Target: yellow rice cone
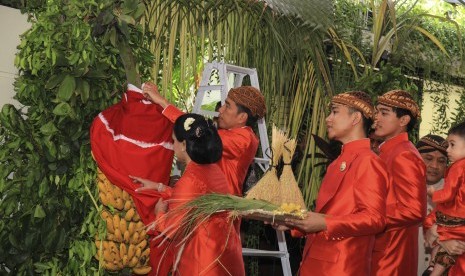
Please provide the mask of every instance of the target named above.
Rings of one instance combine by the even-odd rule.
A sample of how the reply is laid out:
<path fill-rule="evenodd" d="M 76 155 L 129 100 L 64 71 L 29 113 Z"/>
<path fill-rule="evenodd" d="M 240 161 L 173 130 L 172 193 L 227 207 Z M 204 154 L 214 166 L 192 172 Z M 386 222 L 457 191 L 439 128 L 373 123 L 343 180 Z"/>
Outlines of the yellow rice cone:
<path fill-rule="evenodd" d="M 280 184 L 276 172 L 276 165 L 281 157 L 283 152 L 283 145 L 286 140 L 286 136 L 284 132 L 280 130 L 275 126 L 273 126 L 272 133 L 272 158 L 270 161 L 270 168 L 257 183 L 257 184 L 248 191 L 246 198 L 253 199 L 259 199 L 267 201 L 273 203 L 280 204 L 281 197 L 279 193 L 280 187 L 279 189 Z"/>
<path fill-rule="evenodd" d="M 284 163 L 283 171 L 279 180 L 280 181 L 279 190 L 281 204 L 287 203 L 288 204 L 292 203 L 298 205 L 302 209 L 307 210 L 301 190 L 299 188 L 293 172 L 291 165 L 292 157 L 295 151 L 296 145 L 296 139 L 289 139 L 284 145 L 283 159 Z"/>

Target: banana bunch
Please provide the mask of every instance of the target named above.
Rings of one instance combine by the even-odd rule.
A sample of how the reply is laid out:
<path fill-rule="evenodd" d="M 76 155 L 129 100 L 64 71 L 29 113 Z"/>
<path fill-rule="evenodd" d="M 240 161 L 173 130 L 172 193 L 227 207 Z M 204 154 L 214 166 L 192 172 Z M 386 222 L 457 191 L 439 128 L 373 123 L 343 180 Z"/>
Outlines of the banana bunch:
<path fill-rule="evenodd" d="M 99 240 L 97 236 L 95 242 L 97 249 L 97 253 L 95 256 L 101 263 L 106 270 L 115 271 L 130 268 L 134 274 L 143 275 L 150 272 L 149 258 L 150 250 L 146 234 L 145 225 L 140 219 L 131 196 L 128 193 L 117 186 L 112 184 L 99 169 L 97 181 L 100 201 L 104 206 L 100 216 L 105 223 L 107 231 L 106 240 Z"/>

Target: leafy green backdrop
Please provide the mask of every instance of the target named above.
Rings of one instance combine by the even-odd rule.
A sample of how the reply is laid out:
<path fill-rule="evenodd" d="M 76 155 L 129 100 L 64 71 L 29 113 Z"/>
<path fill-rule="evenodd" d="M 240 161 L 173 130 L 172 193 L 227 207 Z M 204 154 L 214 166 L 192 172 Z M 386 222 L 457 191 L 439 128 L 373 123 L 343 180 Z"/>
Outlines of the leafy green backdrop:
<path fill-rule="evenodd" d="M 0 195 L 0 273 L 8 272 L 14 275 L 32 275 L 37 273 L 48 275 L 87 275 L 98 274 L 98 264 L 93 258 L 95 251 L 93 239 L 98 229 L 94 182 L 96 169 L 90 152 L 89 135 L 90 124 L 96 114 L 118 100 L 126 81 L 126 76 L 121 52 L 115 42 L 118 35 L 113 33 L 118 29 L 119 35 L 136 44 L 143 40 L 142 32 L 129 24 L 110 16 L 108 20 L 115 23 L 112 29 L 103 25 L 100 33 L 96 29 L 99 17 L 103 12 L 117 8 L 131 15 L 135 10 L 114 1 L 49 1 L 38 8 L 27 9 L 33 26 L 22 37 L 15 63 L 21 72 L 15 83 L 16 99 L 23 107 L 18 109 L 8 104 L 2 107 L 0 118 L 1 123 L 0 132 Z M 139 57 L 138 64 L 148 67 L 143 58 Z M 151 55 L 135 50 L 135 56 Z"/>
<path fill-rule="evenodd" d="M 427 79 L 440 80 L 445 83 L 463 83 L 463 78 L 450 76 L 448 68 L 436 66 L 450 61 L 451 57 L 462 57 L 463 43 L 460 36 L 464 27 L 449 20 L 446 28 L 439 31 L 435 22 L 442 19 L 426 15 L 416 8 L 394 6 L 392 1 L 372 1 L 372 6 L 361 5 L 361 1 L 338 0 L 333 11 L 332 1 L 269 1 L 277 4 L 273 10 L 266 2 L 233 0 L 218 1 L 60 0 L 20 0 L 20 6 L 29 16 L 33 27 L 23 36 L 15 62 L 21 73 L 15 83 L 16 98 L 23 107 L 3 106 L 0 115 L 0 256 L 0 273 L 31 275 L 35 273 L 55 275 L 82 275 L 103 274 L 93 256 L 95 252 L 93 241 L 95 235 L 104 231 L 97 218 L 99 205 L 96 201 L 95 166 L 90 153 L 88 129 L 93 118 L 102 110 L 118 101 L 128 81 L 135 84 L 151 79 L 157 82 L 166 96 L 188 111 L 191 106 L 182 99 L 193 94 L 204 62 L 217 59 L 247 67 L 256 67 L 269 111 L 267 121 L 283 127 L 299 140 L 303 158 L 295 171 L 309 207 L 317 194 L 322 170 L 314 165 L 321 161 L 313 154 L 317 149 L 310 133 L 325 136 L 324 120 L 328 98 L 335 93 L 353 89 L 363 89 L 375 96 L 394 87 L 419 92 Z M 364 39 L 367 30 L 374 34 L 374 41 L 383 42 L 383 36 L 389 35 L 396 44 L 385 56 L 384 49 Z M 424 59 L 419 52 L 430 53 L 435 59 Z M 463 117 L 463 108 L 457 110 L 455 121 Z M 404 50 L 419 46 L 422 51 Z M 444 97 L 446 92 L 440 91 L 439 97 Z M 278 3 L 292 5 L 291 9 Z M 419 27 L 434 36 L 426 35 Z M 460 103 L 461 108 L 465 100 L 462 96 Z M 422 94 L 415 94 L 420 102 Z M 400 1 L 411 5 L 412 1 Z"/>

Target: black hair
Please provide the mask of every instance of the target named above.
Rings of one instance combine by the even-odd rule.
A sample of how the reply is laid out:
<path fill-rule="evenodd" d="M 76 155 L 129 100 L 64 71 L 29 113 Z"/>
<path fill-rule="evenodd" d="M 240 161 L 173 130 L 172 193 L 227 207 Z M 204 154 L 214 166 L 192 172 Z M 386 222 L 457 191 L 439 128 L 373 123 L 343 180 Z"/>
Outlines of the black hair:
<path fill-rule="evenodd" d="M 247 114 L 247 118 L 246 125 L 250 127 L 251 127 L 255 126 L 258 120 L 258 116 L 253 116 L 252 113 L 249 108 L 248 108 L 243 105 L 236 103 L 236 105 L 238 109 L 238 114 L 241 113 L 245 113 Z"/>
<path fill-rule="evenodd" d="M 449 132 L 448 130 L 448 135 L 455 135 L 459 136 L 464 139 L 465 139 L 465 121 L 464 121 L 450 128 Z"/>
<path fill-rule="evenodd" d="M 362 118 L 364 133 L 365 131 L 365 136 L 368 137 L 368 133 L 369 134 L 373 124 L 373 119 L 371 118 L 366 118 L 361 111 L 350 106 L 347 106 L 349 110 L 350 115 L 351 114 L 355 112 L 360 112 Z"/>
<path fill-rule="evenodd" d="M 211 119 L 207 119 L 201 115 L 189 113 L 179 117 L 175 122 L 173 131 L 176 138 L 179 142 L 186 141 L 186 151 L 191 160 L 199 164 L 210 164 L 215 163 L 221 159 L 223 147 L 221 139 L 216 128 L 215 128 Z"/>
<path fill-rule="evenodd" d="M 411 111 L 410 111 L 406 109 L 395 107 L 391 107 L 393 111 L 394 112 L 396 113 L 396 117 L 399 118 L 403 116 L 408 115 L 410 118 L 410 120 L 408 124 L 407 125 L 407 132 L 409 132 L 414 129 L 417 124 L 417 118 L 412 115 Z"/>
<path fill-rule="evenodd" d="M 215 106 L 215 107 L 214 111 L 218 112 L 222 105 L 221 101 L 218 101 Z"/>

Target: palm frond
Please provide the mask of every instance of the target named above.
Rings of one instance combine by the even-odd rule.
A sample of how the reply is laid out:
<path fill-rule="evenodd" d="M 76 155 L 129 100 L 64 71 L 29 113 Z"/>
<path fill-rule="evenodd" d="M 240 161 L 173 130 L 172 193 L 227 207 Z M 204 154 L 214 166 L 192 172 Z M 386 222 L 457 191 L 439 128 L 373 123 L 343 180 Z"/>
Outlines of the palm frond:
<path fill-rule="evenodd" d="M 189 111 L 199 75 L 205 62 L 218 61 L 257 69 L 261 90 L 265 96 L 268 111 L 266 118 L 268 124 L 274 124 L 287 129 L 291 137 L 307 134 L 321 128 L 315 124 L 320 122 L 325 113 L 325 102 L 333 93 L 333 86 L 322 42 L 332 19 L 332 1 L 298 0 L 278 1 L 210 0 L 180 1 L 155 0 L 146 2 L 147 10 L 144 20 L 145 31 L 150 39 L 150 49 L 154 56 L 154 62 L 152 68 L 152 79 L 159 84 L 161 93 L 173 102 Z M 306 186 L 307 176 L 312 170 L 304 170 L 306 166 L 300 166 L 298 181 Z M 314 151 L 315 144 L 309 140 L 306 151 Z M 303 133 L 303 124 L 309 125 Z M 306 159 L 303 163 L 316 161 Z"/>

